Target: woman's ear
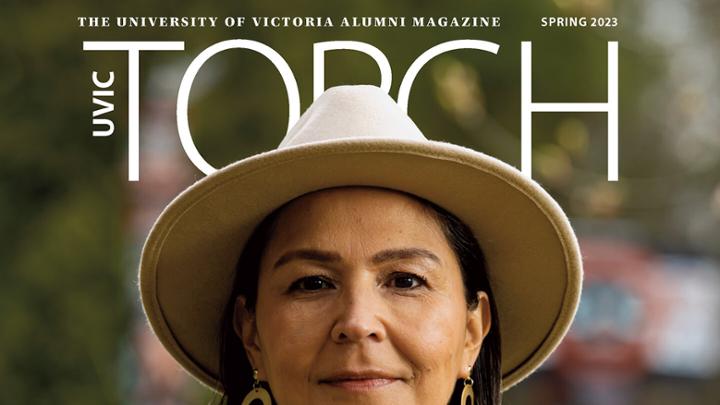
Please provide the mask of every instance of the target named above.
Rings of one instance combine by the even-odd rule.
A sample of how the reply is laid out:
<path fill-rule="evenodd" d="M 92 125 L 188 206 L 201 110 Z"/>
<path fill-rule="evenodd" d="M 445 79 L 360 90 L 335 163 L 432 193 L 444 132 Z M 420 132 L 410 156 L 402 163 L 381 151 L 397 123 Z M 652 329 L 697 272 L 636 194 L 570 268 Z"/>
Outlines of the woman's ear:
<path fill-rule="evenodd" d="M 481 291 L 477 295 L 477 305 L 468 309 L 468 314 L 466 328 L 466 334 L 463 357 L 464 361 L 458 373 L 458 378 L 465 378 L 469 376 L 468 365 L 474 365 L 479 355 L 483 341 L 489 332 L 492 320 L 491 321 L 489 298 L 485 292 Z"/>
<path fill-rule="evenodd" d="M 245 296 L 238 296 L 235 302 L 233 318 L 233 327 L 236 334 L 242 341 L 249 361 L 251 365 L 254 369 L 258 369 L 259 374 L 259 378 L 263 379 L 263 370 L 261 356 L 261 350 L 258 337 L 255 315 L 247 309 Z"/>

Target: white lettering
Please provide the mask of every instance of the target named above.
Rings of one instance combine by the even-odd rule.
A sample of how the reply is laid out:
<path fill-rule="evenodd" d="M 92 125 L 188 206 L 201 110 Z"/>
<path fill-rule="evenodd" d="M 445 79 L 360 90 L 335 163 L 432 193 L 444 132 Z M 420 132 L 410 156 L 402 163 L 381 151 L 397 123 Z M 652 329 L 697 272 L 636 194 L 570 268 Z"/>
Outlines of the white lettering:
<path fill-rule="evenodd" d="M 521 170 L 526 176 L 531 177 L 532 137 L 532 112 L 606 112 L 608 116 L 608 181 L 618 181 L 618 46 L 617 41 L 609 41 L 607 45 L 608 53 L 608 101 L 604 103 L 544 103 L 532 101 L 532 42 L 523 41 L 521 45 Z"/>
<path fill-rule="evenodd" d="M 128 159 L 129 161 L 128 170 L 129 181 L 139 181 L 139 61 L 140 51 L 180 50 L 184 50 L 184 42 L 170 41 L 165 42 L 159 41 L 83 41 L 83 50 L 88 51 L 128 51 Z"/>
<path fill-rule="evenodd" d="M 217 53 L 230 49 L 238 48 L 252 50 L 265 56 L 275 65 L 284 81 L 288 96 L 289 108 L 288 129 L 298 120 L 300 112 L 300 103 L 298 87 L 292 71 L 283 57 L 270 47 L 259 42 L 248 40 L 236 39 L 223 41 L 210 46 L 202 52 L 193 60 L 182 78 L 178 95 L 177 106 L 177 124 L 182 146 L 193 164 L 205 174 L 210 174 L 217 170 L 200 155 L 193 141 L 188 122 L 188 103 L 191 87 L 195 77 L 204 63 Z"/>

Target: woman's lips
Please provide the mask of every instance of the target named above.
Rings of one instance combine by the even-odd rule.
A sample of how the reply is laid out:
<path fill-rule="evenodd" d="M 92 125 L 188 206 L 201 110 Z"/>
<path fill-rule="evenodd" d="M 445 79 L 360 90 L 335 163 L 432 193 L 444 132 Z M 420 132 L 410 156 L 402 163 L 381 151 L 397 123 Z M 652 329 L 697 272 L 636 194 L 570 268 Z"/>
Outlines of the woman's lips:
<path fill-rule="evenodd" d="M 320 383 L 343 389 L 350 391 L 357 391 L 359 392 L 372 390 L 386 386 L 401 380 L 402 379 L 393 376 L 376 374 L 354 375 L 340 375 L 321 380 Z"/>

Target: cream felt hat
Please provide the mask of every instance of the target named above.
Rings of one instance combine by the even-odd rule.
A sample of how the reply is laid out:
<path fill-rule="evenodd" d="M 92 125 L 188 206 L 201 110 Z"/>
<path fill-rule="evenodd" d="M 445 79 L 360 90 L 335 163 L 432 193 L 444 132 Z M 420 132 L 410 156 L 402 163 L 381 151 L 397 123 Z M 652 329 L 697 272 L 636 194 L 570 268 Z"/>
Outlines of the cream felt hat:
<path fill-rule="evenodd" d="M 363 185 L 400 190 L 430 200 L 456 215 L 472 229 L 486 256 L 488 272 L 497 306 L 502 346 L 502 386 L 505 390 L 530 374 L 551 354 L 569 328 L 579 301 L 582 278 L 582 263 L 577 241 L 566 215 L 552 197 L 536 183 L 508 164 L 479 152 L 456 145 L 426 139 L 412 121 L 387 94 L 375 86 L 342 86 L 329 89 L 310 106 L 276 149 L 235 162 L 196 182 L 168 205 L 151 229 L 142 253 L 139 278 L 143 306 L 153 331 L 176 360 L 198 380 L 218 390 L 220 320 L 232 288 L 236 263 L 248 237 L 263 218 L 282 204 L 309 192 L 338 186 Z"/>

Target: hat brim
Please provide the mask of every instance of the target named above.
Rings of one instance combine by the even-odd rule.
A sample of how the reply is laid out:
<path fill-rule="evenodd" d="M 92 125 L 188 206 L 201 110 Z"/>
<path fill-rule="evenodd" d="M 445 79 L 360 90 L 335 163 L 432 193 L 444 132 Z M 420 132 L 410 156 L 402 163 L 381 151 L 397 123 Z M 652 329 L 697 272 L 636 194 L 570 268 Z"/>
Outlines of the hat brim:
<path fill-rule="evenodd" d="M 582 262 L 575 235 L 562 209 L 538 184 L 524 176 L 516 169 L 492 157 L 460 146 L 434 141 L 402 141 L 386 139 L 355 139 L 323 142 L 266 152 L 234 163 L 200 180 L 183 192 L 168 205 L 152 228 L 143 249 L 139 277 L 143 307 L 154 332 L 173 357 L 195 377 L 218 391 L 219 338 L 221 317 L 230 294 L 237 261 L 247 238 L 264 217 L 287 201 L 312 191 L 347 185 L 366 185 L 401 190 L 434 202 L 456 215 L 472 229 L 486 257 L 488 271 L 498 310 L 502 349 L 502 389 L 506 389 L 523 379 L 539 366 L 557 346 L 569 327 L 578 305 L 582 279 Z"/>

